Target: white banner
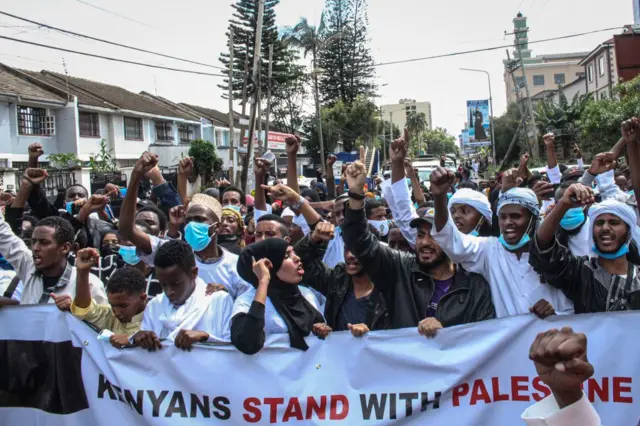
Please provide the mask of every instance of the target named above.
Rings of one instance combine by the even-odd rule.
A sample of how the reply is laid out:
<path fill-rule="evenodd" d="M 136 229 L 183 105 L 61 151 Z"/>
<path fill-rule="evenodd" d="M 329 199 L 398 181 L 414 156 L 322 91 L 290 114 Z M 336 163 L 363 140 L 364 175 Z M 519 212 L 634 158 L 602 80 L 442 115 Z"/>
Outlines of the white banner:
<path fill-rule="evenodd" d="M 117 350 L 105 342 L 97 340 L 95 331 L 85 324 L 51 306 L 32 307 L 4 308 L 0 310 L 0 364 L 8 363 L 11 344 L 71 341 L 81 355 L 82 378 L 89 408 L 62 415 L 49 414 L 42 410 L 6 407 L 6 379 L 0 378 L 0 424 L 76 425 L 165 425 L 228 424 L 373 425 L 474 425 L 509 426 L 521 424 L 520 415 L 528 407 L 548 394 L 548 388 L 537 378 L 533 364 L 528 358 L 529 347 L 538 332 L 567 325 L 588 335 L 588 359 L 595 365 L 596 375 L 583 386 L 606 425 L 637 425 L 640 412 L 640 387 L 635 383 L 640 372 L 640 344 L 631 325 L 640 323 L 640 312 L 555 317 L 543 321 L 527 315 L 440 330 L 437 338 L 430 340 L 418 335 L 415 329 L 375 332 L 357 339 L 345 332 L 332 334 L 324 341 L 309 337 L 310 350 L 303 352 L 288 348 L 288 338 L 282 335 L 267 339 L 268 347 L 253 356 L 242 355 L 232 347 L 197 347 L 191 352 L 183 352 L 168 344 L 160 351 L 151 353 L 138 349 Z M 24 375 L 15 365 L 18 361 L 13 353 L 11 374 Z M 57 379 L 63 384 L 71 381 L 69 372 Z M 83 392 L 80 388 L 72 396 L 81 401 Z M 60 368 L 61 360 L 57 358 L 55 365 Z"/>

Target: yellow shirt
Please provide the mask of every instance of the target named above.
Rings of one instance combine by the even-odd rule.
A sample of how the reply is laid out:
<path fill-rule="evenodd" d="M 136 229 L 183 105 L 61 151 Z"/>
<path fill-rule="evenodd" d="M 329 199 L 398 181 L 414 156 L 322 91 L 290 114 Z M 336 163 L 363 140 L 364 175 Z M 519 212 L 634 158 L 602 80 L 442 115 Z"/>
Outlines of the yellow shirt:
<path fill-rule="evenodd" d="M 74 301 L 71 307 L 71 313 L 80 319 L 89 322 L 101 330 L 107 329 L 111 331 L 115 334 L 120 334 L 131 335 L 140 330 L 143 314 L 142 312 L 134 316 L 129 323 L 121 323 L 114 315 L 110 305 L 104 304 L 98 305 L 92 297 L 90 305 L 86 308 L 80 308 L 76 306 Z"/>

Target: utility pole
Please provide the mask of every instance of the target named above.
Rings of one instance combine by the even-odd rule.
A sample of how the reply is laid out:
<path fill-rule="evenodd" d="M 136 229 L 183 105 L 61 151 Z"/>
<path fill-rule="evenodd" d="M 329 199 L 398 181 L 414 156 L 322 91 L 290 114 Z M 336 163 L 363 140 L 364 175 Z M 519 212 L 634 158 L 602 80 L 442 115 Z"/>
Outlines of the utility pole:
<path fill-rule="evenodd" d="M 314 92 L 316 112 L 316 116 L 318 123 L 318 129 L 320 150 L 320 154 L 321 170 L 323 175 L 325 175 L 326 171 L 324 149 L 323 132 L 319 97 L 318 74 L 316 66 L 315 54 L 314 52 L 313 68 L 312 75 L 313 73 L 314 87 Z"/>
<path fill-rule="evenodd" d="M 251 112 L 249 122 L 249 132 L 248 137 L 247 152 L 244 158 L 241 179 L 242 190 L 246 193 L 247 189 L 246 185 L 247 181 L 249 162 L 253 153 L 253 139 L 255 128 L 255 123 L 258 104 L 260 100 L 258 97 L 259 91 L 255 89 L 251 108 Z M 262 30 L 264 14 L 264 0 L 258 0 L 258 9 L 256 29 L 254 49 L 253 74 L 253 80 L 255 84 L 258 84 L 259 80 L 258 76 L 262 41 Z"/>
<path fill-rule="evenodd" d="M 229 69 L 228 73 L 229 77 L 228 89 L 229 107 L 229 131 L 230 143 L 229 145 L 230 149 L 231 169 L 229 173 L 230 184 L 235 185 L 235 175 L 237 168 L 237 155 L 234 138 L 234 123 L 233 100 L 233 80 L 234 58 L 234 27 L 230 26 L 230 40 Z"/>
<path fill-rule="evenodd" d="M 266 152 L 268 149 L 268 139 L 270 124 L 271 105 L 272 97 L 272 73 L 273 69 L 272 65 L 273 59 L 273 45 L 269 45 L 269 56 L 268 79 L 267 85 L 268 90 L 267 95 L 267 108 L 266 117 L 264 149 L 263 152 Z"/>
<path fill-rule="evenodd" d="M 244 70 L 243 77 L 242 100 L 241 114 L 243 121 L 246 114 L 246 106 L 247 100 L 248 82 L 249 60 L 249 45 L 250 39 L 248 34 L 247 37 L 245 51 Z M 241 123 L 240 130 L 239 145 L 242 146 L 246 129 L 246 125 Z M 236 170 L 234 177 L 234 182 L 239 182 L 238 170 Z M 237 167 L 237 160 L 236 165 Z M 237 158 L 237 152 L 236 155 Z"/>
<path fill-rule="evenodd" d="M 528 114 L 524 110 L 521 101 L 522 101 L 519 88 L 516 82 L 514 72 L 516 61 L 511 62 L 510 54 L 507 48 L 506 54 L 507 53 L 509 73 L 511 76 L 513 82 L 516 98 L 516 104 L 520 112 L 521 116 L 525 118 L 522 124 L 523 129 L 524 133 L 524 140 L 529 151 L 533 150 L 529 141 L 527 123 L 526 119 Z M 518 125 L 518 131 L 516 131 L 516 136 L 520 128 Z"/>
<path fill-rule="evenodd" d="M 527 98 L 527 102 L 531 120 L 532 134 L 533 141 L 532 150 L 532 154 L 535 160 L 539 160 L 539 150 L 537 140 L 537 135 L 535 117 L 527 78 L 525 69 L 524 62 L 522 55 L 520 39 L 519 34 L 524 32 L 526 39 L 527 28 L 522 29 L 515 29 L 513 34 L 515 35 L 515 43 L 517 50 L 523 77 L 525 85 L 525 90 Z M 528 133 L 526 137 L 529 137 Z"/>

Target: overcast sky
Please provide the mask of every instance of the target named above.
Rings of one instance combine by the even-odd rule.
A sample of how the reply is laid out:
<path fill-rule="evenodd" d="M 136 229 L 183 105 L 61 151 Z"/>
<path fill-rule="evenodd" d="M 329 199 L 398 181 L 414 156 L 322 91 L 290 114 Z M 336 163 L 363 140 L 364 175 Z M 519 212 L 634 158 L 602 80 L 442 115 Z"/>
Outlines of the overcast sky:
<path fill-rule="evenodd" d="M 633 22 L 632 0 L 488 0 L 484 2 L 468 0 L 429 1 L 425 0 L 368 0 L 370 46 L 375 63 L 379 63 L 512 44 L 513 36 L 504 36 L 505 30 L 512 31 L 512 20 L 519 10 L 528 17 L 530 41 L 625 25 Z M 5 0 L 0 10 L 73 31 L 214 65 L 220 65 L 218 58 L 226 43 L 225 34 L 232 11 L 230 0 Z M 506 109 L 506 100 L 502 60 L 506 58 L 505 49 L 398 65 L 376 67 L 376 82 L 380 86 L 378 104 L 396 103 L 401 97 L 431 102 L 434 125 L 443 127 L 456 136 L 465 122 L 466 99 L 488 99 L 487 79 L 483 74 L 459 71 L 461 67 L 489 70 L 492 79 L 495 114 L 500 115 Z M 173 100 L 226 110 L 227 103 L 217 85 L 222 79 L 154 69 L 84 57 L 0 39 L 0 61 L 9 65 L 35 70 L 46 69 L 62 72 L 62 56 L 70 75 L 122 86 L 134 92 L 145 90 Z M 0 15 L 0 35 L 148 63 L 215 73 L 220 71 L 131 51 L 57 33 Z M 279 27 L 295 24 L 302 15 L 311 22 L 318 22 L 325 0 L 282 0 L 276 10 Z M 608 31 L 576 38 L 532 45 L 534 54 L 589 51 L 618 31 Z M 121 18 L 82 3 L 92 4 L 125 16 L 130 19 Z"/>

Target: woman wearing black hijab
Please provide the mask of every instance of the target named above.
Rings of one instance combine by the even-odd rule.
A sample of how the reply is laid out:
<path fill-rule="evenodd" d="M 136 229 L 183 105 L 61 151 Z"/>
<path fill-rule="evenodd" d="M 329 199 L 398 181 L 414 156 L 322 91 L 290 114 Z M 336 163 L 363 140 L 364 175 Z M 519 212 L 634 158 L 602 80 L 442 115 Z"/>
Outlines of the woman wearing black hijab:
<path fill-rule="evenodd" d="M 255 354 L 263 348 L 265 340 L 265 309 L 268 299 L 284 323 L 289 336 L 291 347 L 303 350 L 309 349 L 304 338 L 312 332 L 322 339 L 332 330 L 326 324 L 322 315 L 302 294 L 298 286 L 304 274 L 301 262 L 287 241 L 276 238 L 270 238 L 244 248 L 238 259 L 237 268 L 240 277 L 253 285 L 256 289 L 254 298 L 248 312 L 234 315 L 231 322 L 231 340 L 238 350 L 249 355 Z"/>

